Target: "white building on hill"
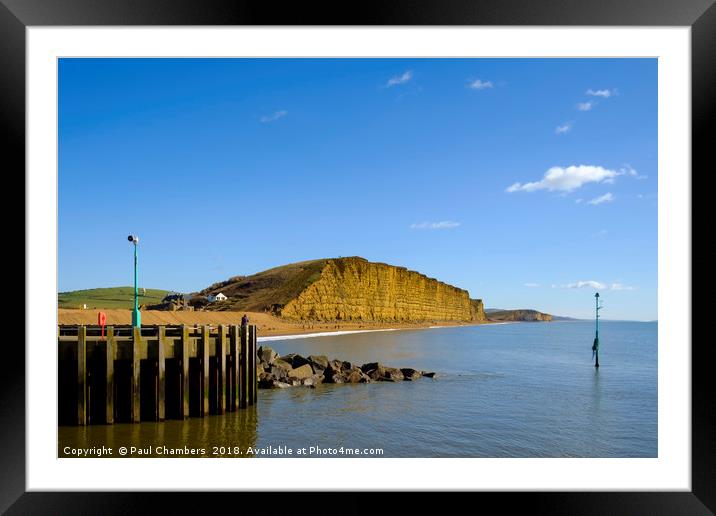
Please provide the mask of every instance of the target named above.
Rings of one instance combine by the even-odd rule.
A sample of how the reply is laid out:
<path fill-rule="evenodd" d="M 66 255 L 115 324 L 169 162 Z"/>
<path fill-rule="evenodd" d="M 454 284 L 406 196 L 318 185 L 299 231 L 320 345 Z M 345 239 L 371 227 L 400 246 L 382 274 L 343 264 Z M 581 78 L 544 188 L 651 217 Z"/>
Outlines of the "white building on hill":
<path fill-rule="evenodd" d="M 226 297 L 222 292 L 219 293 L 215 295 L 211 295 L 207 296 L 207 300 L 210 302 L 224 301 L 227 300 L 227 296 Z"/>

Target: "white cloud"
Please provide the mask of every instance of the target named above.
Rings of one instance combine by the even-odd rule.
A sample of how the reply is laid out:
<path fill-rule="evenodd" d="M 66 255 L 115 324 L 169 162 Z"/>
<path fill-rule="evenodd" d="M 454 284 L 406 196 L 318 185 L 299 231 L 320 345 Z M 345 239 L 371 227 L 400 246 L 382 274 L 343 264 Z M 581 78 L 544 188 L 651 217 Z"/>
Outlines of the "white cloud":
<path fill-rule="evenodd" d="M 579 111 L 589 111 L 593 108 L 596 103 L 592 101 L 588 101 L 586 102 L 582 102 L 577 104 L 576 107 Z"/>
<path fill-rule="evenodd" d="M 590 89 L 586 91 L 587 95 L 600 97 L 604 98 L 608 98 L 616 94 L 616 90 L 603 89 L 597 90 Z"/>
<path fill-rule="evenodd" d="M 478 90 L 484 89 L 488 89 L 493 87 L 493 85 L 491 81 L 483 81 L 479 79 L 475 79 L 477 80 L 470 80 L 468 86 L 468 88 Z"/>
<path fill-rule="evenodd" d="M 385 87 L 391 87 L 397 85 L 403 84 L 411 80 L 413 76 L 413 72 L 409 70 L 403 73 L 402 75 L 396 76 L 391 77 L 386 83 Z"/>
<path fill-rule="evenodd" d="M 461 225 L 459 222 L 449 221 L 441 221 L 437 222 L 427 222 L 415 223 L 410 226 L 411 229 L 450 229 L 455 228 Z"/>
<path fill-rule="evenodd" d="M 260 121 L 263 123 L 271 122 L 279 119 L 286 116 L 288 112 L 284 110 L 283 110 L 275 112 L 271 115 L 266 115 L 261 117 Z"/>
<path fill-rule="evenodd" d="M 561 288 L 572 289 L 591 288 L 597 290 L 612 290 L 616 291 L 631 290 L 635 290 L 635 287 L 624 285 L 620 283 L 612 283 L 611 285 L 592 280 L 588 280 L 586 281 L 581 281 L 560 285 L 552 284 L 552 288 Z"/>
<path fill-rule="evenodd" d="M 640 175 L 634 168 L 627 164 L 620 168 L 620 172 L 621 174 L 625 174 L 635 178 L 636 179 L 641 180 L 646 179 L 649 177 L 645 175 Z"/>
<path fill-rule="evenodd" d="M 624 285 L 620 283 L 612 283 L 610 287 L 610 290 L 615 290 L 619 291 L 626 290 L 635 290 L 635 287 Z"/>
<path fill-rule="evenodd" d="M 574 289 L 577 288 L 592 288 L 598 290 L 602 290 L 607 288 L 607 286 L 600 282 L 592 280 L 586 281 L 579 281 L 567 284 L 562 286 L 562 288 Z"/>
<path fill-rule="evenodd" d="M 529 283 L 524 283 L 524 286 L 532 288 L 538 287 L 541 286 L 537 283 L 533 283 L 527 282 Z"/>
<path fill-rule="evenodd" d="M 581 204 L 583 201 L 583 199 L 581 198 L 579 198 L 575 200 L 575 204 Z"/>
<path fill-rule="evenodd" d="M 558 126 L 555 130 L 555 134 L 559 135 L 571 131 L 572 126 L 571 123 L 565 123 L 565 124 Z"/>
<path fill-rule="evenodd" d="M 565 168 L 561 167 L 553 167 L 548 170 L 540 181 L 525 183 L 523 184 L 518 182 L 513 184 L 506 189 L 507 192 L 525 191 L 530 192 L 544 189 L 551 191 L 571 192 L 579 188 L 585 184 L 594 182 L 598 183 L 611 180 L 621 174 L 613 170 L 607 169 L 600 166 L 584 165 L 575 166 L 573 165 Z"/>
<path fill-rule="evenodd" d="M 613 194 L 609 192 L 605 194 L 588 201 L 588 204 L 593 205 L 597 205 L 608 202 L 612 202 L 615 198 Z"/>

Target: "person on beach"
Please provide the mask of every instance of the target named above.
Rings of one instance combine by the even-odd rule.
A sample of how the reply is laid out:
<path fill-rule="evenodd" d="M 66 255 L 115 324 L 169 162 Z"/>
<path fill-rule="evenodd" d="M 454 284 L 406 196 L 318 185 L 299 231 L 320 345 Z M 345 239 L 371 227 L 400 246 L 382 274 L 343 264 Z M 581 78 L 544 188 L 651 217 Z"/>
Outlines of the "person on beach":
<path fill-rule="evenodd" d="M 243 326 L 247 326 L 249 321 L 247 314 L 242 315 L 241 324 Z"/>

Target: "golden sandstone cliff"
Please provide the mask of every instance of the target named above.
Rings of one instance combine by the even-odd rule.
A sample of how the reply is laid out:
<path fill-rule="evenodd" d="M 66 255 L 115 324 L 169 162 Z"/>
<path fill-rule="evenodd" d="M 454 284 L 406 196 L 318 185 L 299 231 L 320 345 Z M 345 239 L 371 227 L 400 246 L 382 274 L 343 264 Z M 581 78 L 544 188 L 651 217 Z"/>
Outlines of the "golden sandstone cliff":
<path fill-rule="evenodd" d="M 358 256 L 302 262 L 272 269 L 252 276 L 235 278 L 208 288 L 202 294 L 223 292 L 230 300 L 208 309 L 251 310 L 267 310 L 289 319 L 323 321 L 396 321 L 409 322 L 432 321 L 478 322 L 486 320 L 482 300 L 470 299 L 468 292 L 406 268 L 368 261 Z"/>
<path fill-rule="evenodd" d="M 444 321 L 473 321 L 473 308 L 467 291 L 451 286 L 402 267 L 370 262 L 361 258 L 343 258 L 327 261 L 319 279 L 306 288 L 299 296 L 285 305 L 280 314 L 287 318 L 321 320 L 411 321 L 439 320 Z"/>

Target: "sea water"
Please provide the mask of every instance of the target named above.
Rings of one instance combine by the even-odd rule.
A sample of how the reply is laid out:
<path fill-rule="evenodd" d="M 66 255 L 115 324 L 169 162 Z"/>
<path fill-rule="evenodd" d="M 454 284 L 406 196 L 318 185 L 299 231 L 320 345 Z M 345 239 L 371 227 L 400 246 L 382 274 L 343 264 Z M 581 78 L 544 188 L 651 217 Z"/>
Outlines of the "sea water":
<path fill-rule="evenodd" d="M 409 382 L 359 384 L 260 390 L 258 406 L 225 415 L 159 423 L 123 424 L 59 428 L 58 456 L 78 455 L 72 451 L 111 448 L 115 457 L 120 447 L 138 450 L 124 456 L 287 457 L 657 457 L 657 323 L 604 321 L 600 325 L 600 369 L 595 369 L 591 351 L 594 335 L 594 323 L 584 321 L 503 324 L 363 333 L 263 341 L 281 354 L 324 355 L 358 364 L 377 361 L 393 367 L 407 367 L 436 372 L 438 376 Z"/>

